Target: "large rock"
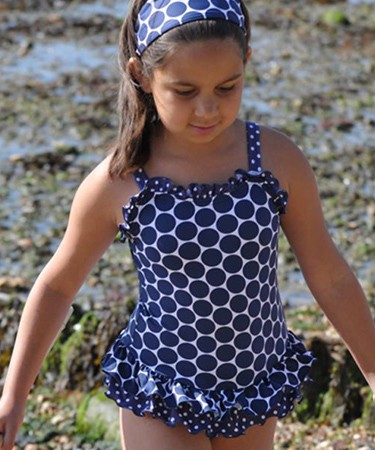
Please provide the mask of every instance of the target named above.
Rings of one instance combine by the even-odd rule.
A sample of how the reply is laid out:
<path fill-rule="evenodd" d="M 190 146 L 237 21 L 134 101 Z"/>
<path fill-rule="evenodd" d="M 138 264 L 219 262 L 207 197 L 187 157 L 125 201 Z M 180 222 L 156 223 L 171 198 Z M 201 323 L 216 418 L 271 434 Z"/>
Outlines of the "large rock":
<path fill-rule="evenodd" d="M 311 375 L 312 381 L 307 383 L 304 388 L 304 399 L 301 404 L 296 407 L 297 416 L 303 421 L 313 417 L 323 421 L 328 421 L 337 427 L 361 418 L 367 426 L 375 429 L 375 408 L 372 401 L 372 394 L 364 378 L 351 355 L 339 337 L 328 335 L 319 331 L 319 333 L 311 333 L 305 337 L 305 343 L 307 348 L 312 351 L 317 359 L 312 369 Z"/>

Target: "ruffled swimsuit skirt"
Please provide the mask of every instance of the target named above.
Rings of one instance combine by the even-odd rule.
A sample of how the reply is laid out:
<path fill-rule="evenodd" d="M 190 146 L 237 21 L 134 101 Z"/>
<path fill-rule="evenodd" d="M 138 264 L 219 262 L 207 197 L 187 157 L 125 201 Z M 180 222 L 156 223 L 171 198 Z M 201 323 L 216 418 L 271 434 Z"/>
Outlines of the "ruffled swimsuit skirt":
<path fill-rule="evenodd" d="M 229 438 L 245 434 L 247 427 L 263 423 L 270 417 L 283 417 L 293 409 L 294 401 L 301 398 L 301 385 L 307 378 L 314 358 L 299 339 L 287 328 L 277 285 L 277 255 L 280 214 L 284 213 L 288 196 L 270 172 L 262 170 L 260 159 L 260 131 L 258 125 L 248 122 L 247 127 L 249 170 L 238 169 L 226 184 L 192 184 L 187 188 L 175 185 L 170 179 L 162 177 L 149 178 L 142 168 L 134 174 L 140 190 L 123 209 L 124 223 L 120 225 L 123 241 L 127 240 L 138 272 L 140 297 L 127 326 L 116 339 L 101 362 L 105 375 L 106 395 L 114 400 L 119 407 L 131 410 L 139 417 L 147 413 L 171 426 L 182 423 L 192 435 L 204 431 L 209 438 L 221 435 Z"/>

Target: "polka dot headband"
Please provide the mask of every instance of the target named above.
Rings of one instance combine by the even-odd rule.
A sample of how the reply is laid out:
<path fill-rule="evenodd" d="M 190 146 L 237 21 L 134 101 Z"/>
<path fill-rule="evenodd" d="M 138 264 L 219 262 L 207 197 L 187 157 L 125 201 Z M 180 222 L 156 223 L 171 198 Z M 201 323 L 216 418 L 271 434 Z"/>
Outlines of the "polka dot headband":
<path fill-rule="evenodd" d="M 148 0 L 143 6 L 139 13 L 136 25 L 137 48 L 136 52 L 140 56 L 148 46 L 166 32 L 183 24 L 199 20 L 216 19 L 226 20 L 240 26 L 246 34 L 245 18 L 241 9 L 239 0 Z"/>

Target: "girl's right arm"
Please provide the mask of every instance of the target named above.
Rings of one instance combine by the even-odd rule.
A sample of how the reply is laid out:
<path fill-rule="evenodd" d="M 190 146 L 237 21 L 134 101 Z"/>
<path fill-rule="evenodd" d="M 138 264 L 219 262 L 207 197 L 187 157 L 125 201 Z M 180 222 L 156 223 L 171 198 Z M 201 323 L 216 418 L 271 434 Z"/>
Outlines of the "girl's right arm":
<path fill-rule="evenodd" d="M 63 325 L 74 297 L 91 269 L 114 239 L 118 230 L 117 225 L 120 218 L 121 206 L 126 200 L 127 183 L 121 180 L 111 180 L 108 174 L 106 159 L 86 178 L 77 191 L 73 202 L 66 233 L 57 251 L 38 277 L 28 297 L 21 319 L 13 352 L 0 401 L 0 450 L 11 450 L 18 430 L 23 420 L 27 396 L 36 378 L 44 359 Z"/>

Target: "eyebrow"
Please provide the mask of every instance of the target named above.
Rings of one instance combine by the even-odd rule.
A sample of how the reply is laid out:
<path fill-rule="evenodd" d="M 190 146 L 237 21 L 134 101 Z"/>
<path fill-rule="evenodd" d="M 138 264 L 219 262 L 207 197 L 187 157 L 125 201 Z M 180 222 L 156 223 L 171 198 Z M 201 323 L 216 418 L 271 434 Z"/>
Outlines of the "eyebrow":
<path fill-rule="evenodd" d="M 173 80 L 169 82 L 173 85 L 184 86 L 193 86 L 194 84 L 187 81 L 181 80 Z M 236 74 L 229 78 L 217 84 L 219 85 L 228 83 L 236 80 L 242 76 L 242 73 L 238 73 L 240 74 Z"/>

